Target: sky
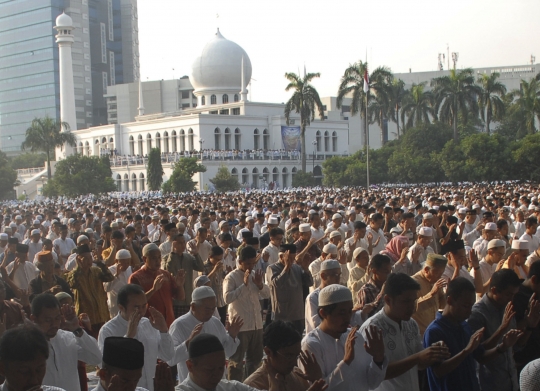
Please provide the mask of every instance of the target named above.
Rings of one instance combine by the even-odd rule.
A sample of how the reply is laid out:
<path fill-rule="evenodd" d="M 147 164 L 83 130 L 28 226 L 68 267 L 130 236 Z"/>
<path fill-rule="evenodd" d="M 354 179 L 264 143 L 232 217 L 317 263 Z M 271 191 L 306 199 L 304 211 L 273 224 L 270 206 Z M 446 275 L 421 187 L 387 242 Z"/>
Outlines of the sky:
<path fill-rule="evenodd" d="M 322 77 L 313 83 L 321 96 L 335 96 L 344 71 L 350 63 L 367 58 L 370 68 L 386 65 L 395 73 L 437 70 L 438 53 L 456 52 L 460 53 L 457 68 L 530 64 L 531 55 L 539 55 L 536 63 L 540 62 L 540 22 L 540 0 L 455 0 L 451 1 L 431 0 L 329 0 L 275 0 L 269 1 L 247 0 L 138 0 L 138 16 L 141 74 L 143 81 L 178 78 L 190 74 L 192 63 L 219 28 L 224 37 L 237 43 L 249 54 L 252 65 L 251 101 L 284 103 L 291 95 L 283 90 L 286 85 L 285 72 L 303 72 L 304 64 L 308 72 L 320 72 Z"/>

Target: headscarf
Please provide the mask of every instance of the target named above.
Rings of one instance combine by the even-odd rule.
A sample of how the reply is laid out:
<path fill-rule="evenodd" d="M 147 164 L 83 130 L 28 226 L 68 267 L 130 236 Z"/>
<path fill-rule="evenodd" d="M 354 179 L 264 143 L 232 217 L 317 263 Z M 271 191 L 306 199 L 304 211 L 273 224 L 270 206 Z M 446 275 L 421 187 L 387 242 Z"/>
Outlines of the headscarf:
<path fill-rule="evenodd" d="M 409 246 L 409 241 L 408 237 L 402 236 L 396 236 L 389 241 L 386 246 L 385 249 L 380 252 L 380 254 L 386 255 L 391 258 L 393 265 L 401 258 L 401 253 L 404 248 Z"/>

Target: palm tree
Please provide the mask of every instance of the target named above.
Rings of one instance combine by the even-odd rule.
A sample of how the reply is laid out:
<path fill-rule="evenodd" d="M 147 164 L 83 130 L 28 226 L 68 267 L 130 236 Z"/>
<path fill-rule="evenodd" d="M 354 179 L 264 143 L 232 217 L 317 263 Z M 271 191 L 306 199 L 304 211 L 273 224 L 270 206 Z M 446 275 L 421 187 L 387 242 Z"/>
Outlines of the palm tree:
<path fill-rule="evenodd" d="M 389 114 L 391 120 L 396 123 L 397 127 L 397 133 L 398 139 L 400 136 L 400 112 L 402 109 L 403 104 L 405 100 L 408 95 L 409 91 L 405 89 L 405 84 L 403 80 L 399 79 L 394 79 L 390 85 L 388 90 L 390 107 Z"/>
<path fill-rule="evenodd" d="M 292 111 L 300 114 L 301 130 L 301 155 L 302 171 L 306 173 L 306 155 L 305 130 L 314 119 L 316 110 L 321 120 L 324 120 L 324 113 L 323 106 L 317 91 L 311 83 L 312 79 L 320 77 L 320 73 L 305 73 L 303 78 L 294 73 L 286 73 L 285 78 L 290 81 L 284 91 L 294 90 L 294 92 L 292 96 L 286 104 L 284 113 L 287 125 L 289 125 Z"/>
<path fill-rule="evenodd" d="M 517 98 L 514 103 L 517 105 L 525 120 L 526 127 L 529 134 L 532 134 L 536 132 L 535 120 L 538 119 L 540 122 L 540 82 L 535 78 L 528 82 L 525 80 L 521 80 L 520 89 L 512 91 L 512 95 Z"/>
<path fill-rule="evenodd" d="M 418 125 L 421 123 L 430 123 L 432 118 L 437 119 L 433 107 L 433 94 L 429 91 L 424 91 L 427 82 L 422 83 L 418 84 L 413 83 L 408 98 L 407 102 L 402 109 L 402 120 L 406 129 Z M 405 116 L 407 119 L 405 122 Z"/>
<path fill-rule="evenodd" d="M 337 103 L 337 107 L 341 108 L 345 97 L 351 96 L 350 114 L 353 115 L 359 114 L 364 121 L 362 121 L 362 132 L 364 136 L 365 147 L 367 144 L 367 135 L 366 131 L 367 127 L 366 108 L 366 95 L 363 90 L 365 72 L 368 68 L 368 62 L 359 61 L 349 65 L 341 79 L 340 85 L 338 89 Z M 378 92 L 382 95 L 384 88 L 386 88 L 392 79 L 392 74 L 389 68 L 383 66 L 375 69 L 369 77 L 370 83 L 370 93 L 368 93 L 368 101 L 376 96 Z"/>
<path fill-rule="evenodd" d="M 44 152 L 47 157 L 47 172 L 49 181 L 52 175 L 50 163 L 51 159 L 51 154 L 54 155 L 55 149 L 67 144 L 72 147 L 76 147 L 76 137 L 70 131 L 69 123 L 58 121 L 47 116 L 44 118 L 36 118 L 32 121 L 31 125 L 26 131 L 25 141 L 21 144 L 21 149 L 33 152 Z"/>
<path fill-rule="evenodd" d="M 370 124 L 377 123 L 381 130 L 381 147 L 388 141 L 388 135 L 387 120 L 388 114 L 390 110 L 390 103 L 387 90 L 379 89 L 378 93 L 371 99 L 368 98 L 368 118 Z"/>
<path fill-rule="evenodd" d="M 481 88 L 480 94 L 478 96 L 478 102 L 480 109 L 480 114 L 482 119 L 485 123 L 485 128 L 488 135 L 490 134 L 490 123 L 493 117 L 498 118 L 504 114 L 505 110 L 505 106 L 502 98 L 506 93 L 506 89 L 505 85 L 498 81 L 500 74 L 495 72 L 490 75 L 484 74 L 478 78 L 478 82 Z"/>
<path fill-rule="evenodd" d="M 454 136 L 454 141 L 458 141 L 459 136 L 457 130 L 458 114 L 460 114 L 466 123 L 470 114 L 477 115 L 478 111 L 477 97 L 480 93 L 480 88 L 475 84 L 474 73 L 472 69 L 468 68 L 460 71 L 451 70 L 449 75 L 431 79 L 431 86 L 434 87 L 435 97 L 435 111 L 442 122 L 446 122 L 453 126 Z"/>

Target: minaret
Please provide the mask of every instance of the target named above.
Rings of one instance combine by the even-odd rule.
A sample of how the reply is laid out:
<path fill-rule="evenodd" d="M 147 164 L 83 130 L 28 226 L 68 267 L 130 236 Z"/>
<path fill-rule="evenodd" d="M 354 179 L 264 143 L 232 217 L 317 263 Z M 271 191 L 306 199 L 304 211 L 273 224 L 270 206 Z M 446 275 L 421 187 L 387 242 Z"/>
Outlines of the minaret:
<path fill-rule="evenodd" d="M 72 18 L 63 12 L 56 20 L 56 26 L 53 28 L 57 30 L 56 41 L 59 48 L 59 67 L 60 89 L 60 121 L 68 123 L 71 131 L 77 130 L 76 114 L 74 90 L 73 65 L 72 62 L 72 46 L 74 42 L 74 36 L 72 35 L 73 25 Z M 66 157 L 73 153 L 73 147 L 66 145 L 59 151 L 57 151 L 57 159 Z"/>
<path fill-rule="evenodd" d="M 139 79 L 139 101 L 138 114 L 139 116 L 143 116 L 144 114 L 144 108 L 143 97 L 142 82 L 140 78 Z"/>
<path fill-rule="evenodd" d="M 242 102 L 246 102 L 247 100 L 247 93 L 245 77 L 244 64 L 244 56 L 242 56 L 241 67 L 241 89 L 240 93 L 241 97 L 240 101 Z"/>

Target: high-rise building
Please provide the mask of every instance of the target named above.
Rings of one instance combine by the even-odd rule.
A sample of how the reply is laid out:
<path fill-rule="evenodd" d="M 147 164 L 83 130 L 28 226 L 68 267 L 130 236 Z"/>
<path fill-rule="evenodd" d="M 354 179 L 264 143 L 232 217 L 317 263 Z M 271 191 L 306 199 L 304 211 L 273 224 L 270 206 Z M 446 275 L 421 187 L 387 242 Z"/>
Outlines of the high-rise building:
<path fill-rule="evenodd" d="M 59 52 L 55 39 L 54 21 L 63 11 L 72 18 L 74 41 L 72 51 L 76 112 L 76 128 L 81 129 L 107 123 L 107 108 L 104 96 L 109 85 L 139 81 L 139 69 L 137 4 L 135 0 L 0 0 L 0 150 L 10 154 L 18 154 L 27 129 L 34 118 L 48 116 L 60 119 Z"/>

